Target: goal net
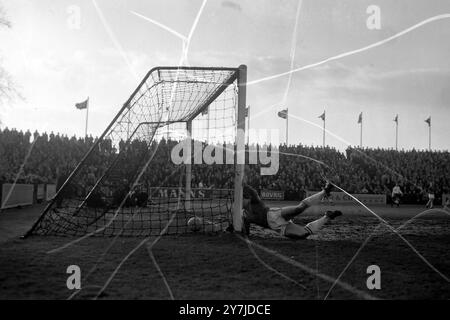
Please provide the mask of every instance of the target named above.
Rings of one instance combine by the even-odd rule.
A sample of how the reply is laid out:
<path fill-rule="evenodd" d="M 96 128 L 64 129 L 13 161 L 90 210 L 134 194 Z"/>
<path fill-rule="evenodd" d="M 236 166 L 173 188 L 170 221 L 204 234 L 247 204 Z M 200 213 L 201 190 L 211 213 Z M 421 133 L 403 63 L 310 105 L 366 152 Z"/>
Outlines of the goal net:
<path fill-rule="evenodd" d="M 143 236 L 204 231 L 223 231 L 232 223 L 236 229 L 240 229 L 240 212 L 242 205 L 242 180 L 245 157 L 244 133 L 245 127 L 246 66 L 235 68 L 172 67 L 158 67 L 151 69 L 99 138 L 92 142 L 92 146 L 75 168 L 70 168 L 56 195 L 48 204 L 26 236 L 33 234 L 44 235 L 104 235 Z"/>

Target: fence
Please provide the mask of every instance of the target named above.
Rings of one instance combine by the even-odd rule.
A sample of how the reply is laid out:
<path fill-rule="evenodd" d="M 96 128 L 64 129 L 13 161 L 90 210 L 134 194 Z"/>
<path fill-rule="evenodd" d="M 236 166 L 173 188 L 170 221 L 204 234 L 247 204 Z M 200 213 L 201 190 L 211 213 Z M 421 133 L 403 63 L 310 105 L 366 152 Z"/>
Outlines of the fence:
<path fill-rule="evenodd" d="M 357 203 L 353 197 L 354 197 L 360 201 L 364 204 L 369 205 L 386 205 L 386 194 L 352 194 L 353 198 L 343 192 L 331 192 L 330 201 L 331 199 L 334 203 L 341 204 L 348 204 L 352 203 L 355 204 Z M 318 191 L 307 191 L 306 196 L 308 197 L 316 193 Z"/>
<path fill-rule="evenodd" d="M 6 209 L 15 207 L 32 205 L 37 202 L 45 200 L 51 200 L 56 193 L 56 185 L 52 184 L 46 184 L 48 185 L 40 184 L 36 185 L 30 184 L 19 184 L 3 183 L 0 188 L 1 194 L 1 200 L 0 209 Z"/>

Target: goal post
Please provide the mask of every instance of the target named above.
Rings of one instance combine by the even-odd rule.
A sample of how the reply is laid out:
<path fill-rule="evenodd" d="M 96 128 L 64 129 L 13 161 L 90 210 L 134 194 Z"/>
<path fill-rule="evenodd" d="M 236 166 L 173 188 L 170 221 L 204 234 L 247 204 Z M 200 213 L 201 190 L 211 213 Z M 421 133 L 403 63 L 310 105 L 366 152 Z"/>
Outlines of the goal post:
<path fill-rule="evenodd" d="M 243 186 L 242 188 L 244 174 L 245 162 L 245 120 L 246 98 L 247 68 L 244 64 L 239 67 L 239 72 L 237 81 L 239 90 L 238 93 L 237 122 L 236 147 L 236 167 L 235 174 L 234 195 L 233 218 L 233 224 L 235 231 L 241 231 L 242 227 L 242 212 L 241 214 L 243 203 Z"/>
<path fill-rule="evenodd" d="M 192 165 L 190 160 L 186 165 L 185 167 L 186 177 L 186 182 L 185 186 L 186 190 L 185 194 L 186 204 L 186 208 L 187 210 L 191 210 L 190 199 L 191 201 L 192 183 Z M 192 149 L 192 121 L 187 121 L 186 124 L 187 137 L 189 141 L 189 151 L 193 150 Z"/>
<path fill-rule="evenodd" d="M 225 229 L 226 224 L 233 223 L 235 230 L 241 230 L 242 184 L 245 162 L 246 65 L 242 65 L 237 68 L 179 67 L 157 67 L 150 70 L 107 127 L 72 171 L 26 235 L 83 235 L 90 233 L 97 235 L 115 235 L 146 236 L 163 232 L 169 234 L 188 232 L 187 221 L 192 215 L 202 217 L 205 223 L 213 224 L 216 231 Z M 195 147 L 200 145 L 201 153 L 214 148 L 214 158 L 220 150 L 231 146 L 234 152 L 234 163 L 215 163 L 209 166 L 195 161 L 199 151 Z M 170 157 L 174 149 L 188 141 L 190 153 L 183 163 L 176 163 Z"/>

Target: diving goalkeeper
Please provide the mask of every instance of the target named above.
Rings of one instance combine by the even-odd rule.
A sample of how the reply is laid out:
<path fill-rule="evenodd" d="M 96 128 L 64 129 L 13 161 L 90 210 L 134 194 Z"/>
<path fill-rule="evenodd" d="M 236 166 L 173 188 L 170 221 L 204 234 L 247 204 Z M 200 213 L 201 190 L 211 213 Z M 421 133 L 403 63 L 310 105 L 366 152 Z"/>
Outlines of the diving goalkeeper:
<path fill-rule="evenodd" d="M 324 216 L 303 226 L 294 223 L 292 219 L 302 213 L 312 205 L 319 204 L 323 197 L 329 195 L 333 186 L 328 181 L 322 191 L 302 200 L 297 206 L 289 206 L 280 208 L 274 207 L 268 207 L 260 198 L 255 190 L 244 182 L 243 189 L 244 199 L 242 214 L 242 230 L 246 236 L 250 234 L 250 224 L 254 224 L 277 231 L 283 236 L 293 239 L 305 239 L 309 236 L 315 234 L 327 223 L 343 213 L 339 211 L 326 211 Z"/>

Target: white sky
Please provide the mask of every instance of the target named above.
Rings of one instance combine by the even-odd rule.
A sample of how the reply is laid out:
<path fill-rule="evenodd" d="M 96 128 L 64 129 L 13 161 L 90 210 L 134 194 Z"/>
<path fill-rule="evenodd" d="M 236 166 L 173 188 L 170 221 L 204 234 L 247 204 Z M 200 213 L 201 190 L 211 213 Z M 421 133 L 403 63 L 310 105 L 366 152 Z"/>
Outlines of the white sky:
<path fill-rule="evenodd" d="M 74 135 L 84 135 L 85 112 L 74 109 L 74 104 L 90 97 L 89 131 L 94 137 L 101 133 L 150 68 L 160 65 L 178 65 L 182 51 L 181 38 L 131 13 L 136 12 L 187 36 L 201 6 L 202 0 L 103 1 L 49 0 L 30 1 L 20 0 L 0 0 L 13 27 L 0 30 L 0 58 L 26 99 L 0 107 L 0 117 L 4 126 L 25 130 L 51 131 Z M 390 148 L 394 146 L 395 128 L 393 118 L 399 113 L 399 148 L 428 148 L 428 128 L 424 120 L 432 115 L 432 144 L 434 149 L 450 149 L 449 129 L 450 119 L 450 18 L 430 23 L 379 47 L 293 74 L 286 100 L 283 104 L 288 75 L 248 86 L 247 102 L 251 107 L 251 124 L 252 128 L 279 129 L 284 142 L 285 121 L 277 117 L 277 112 L 287 106 L 292 116 L 289 123 L 289 142 L 310 145 L 322 145 L 321 121 L 318 117 L 326 108 L 327 116 L 326 128 L 342 140 L 327 134 L 327 144 L 343 150 L 346 146 L 343 140 L 355 145 L 359 144 L 358 114 L 363 111 L 364 119 L 363 142 L 365 146 Z M 189 64 L 197 66 L 248 66 L 248 81 L 253 81 L 290 70 L 293 33 L 299 1 L 277 0 L 210 0 L 205 5 L 192 38 L 188 54 Z M 351 1 L 303 0 L 297 26 L 294 68 L 312 63 L 380 41 L 433 16 L 450 13 L 450 1 L 426 0 L 357 0 Z M 381 30 L 369 30 L 366 26 L 368 5 L 378 5 L 381 10 Z M 70 6 L 78 6 L 80 10 L 80 29 L 71 28 Z M 314 126 L 297 118 L 302 118 L 319 126 Z"/>

